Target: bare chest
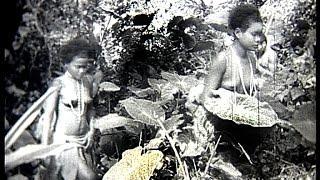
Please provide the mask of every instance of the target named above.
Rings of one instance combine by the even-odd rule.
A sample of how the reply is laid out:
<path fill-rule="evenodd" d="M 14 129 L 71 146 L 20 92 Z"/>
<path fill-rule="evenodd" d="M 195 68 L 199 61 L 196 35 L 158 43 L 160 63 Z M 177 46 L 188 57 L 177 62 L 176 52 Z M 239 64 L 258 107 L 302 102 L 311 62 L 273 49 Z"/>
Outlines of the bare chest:
<path fill-rule="evenodd" d="M 235 59 L 231 59 L 228 63 L 225 73 L 222 80 L 221 85 L 224 88 L 232 90 L 236 90 L 238 92 L 243 93 L 244 91 L 244 87 L 247 91 L 249 90 L 251 85 L 252 85 L 255 72 L 255 67 L 254 63 L 253 63 L 247 59 L 245 60 Z M 247 63 L 243 63 L 243 61 L 245 62 Z"/>

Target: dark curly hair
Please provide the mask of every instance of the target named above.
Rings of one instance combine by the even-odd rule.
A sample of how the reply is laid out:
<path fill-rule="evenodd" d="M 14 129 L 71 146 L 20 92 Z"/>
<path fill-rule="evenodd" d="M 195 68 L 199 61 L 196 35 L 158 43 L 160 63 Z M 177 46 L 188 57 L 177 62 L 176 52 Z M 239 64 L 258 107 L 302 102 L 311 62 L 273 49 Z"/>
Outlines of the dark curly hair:
<path fill-rule="evenodd" d="M 295 27 L 297 31 L 308 30 L 310 29 L 310 24 L 305 20 L 303 20 L 299 19 L 295 21 Z"/>
<path fill-rule="evenodd" d="M 234 29 L 239 28 L 242 30 L 246 30 L 250 25 L 250 23 L 255 22 L 262 22 L 262 17 L 261 19 L 260 13 L 257 7 L 253 5 L 249 4 L 241 4 L 232 9 L 229 14 L 228 22 L 228 26 L 230 30 L 236 30 Z"/>
<path fill-rule="evenodd" d="M 300 47 L 304 47 L 305 41 L 306 43 L 306 39 L 300 36 L 293 36 L 291 41 L 290 44 L 291 47 L 294 48 L 298 46 Z"/>
<path fill-rule="evenodd" d="M 60 48 L 59 55 L 65 65 L 71 62 L 74 57 L 79 55 L 90 58 L 95 59 L 100 51 L 100 47 L 97 42 L 93 40 L 89 40 L 81 37 L 77 37 L 77 38 L 71 40 L 65 45 Z"/>

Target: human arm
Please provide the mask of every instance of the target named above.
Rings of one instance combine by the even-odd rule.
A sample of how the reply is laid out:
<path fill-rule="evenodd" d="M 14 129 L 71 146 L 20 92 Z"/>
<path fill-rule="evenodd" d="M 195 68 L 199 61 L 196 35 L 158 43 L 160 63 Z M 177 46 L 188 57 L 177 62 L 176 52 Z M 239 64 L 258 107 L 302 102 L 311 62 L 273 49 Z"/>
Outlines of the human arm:
<path fill-rule="evenodd" d="M 97 70 L 93 76 L 93 82 L 92 86 L 93 84 L 92 88 L 93 86 L 92 92 L 94 97 L 97 93 L 99 88 L 99 85 L 103 77 L 103 74 L 101 70 Z"/>
<path fill-rule="evenodd" d="M 91 149 L 93 145 L 94 141 L 94 138 L 96 130 L 96 117 L 95 119 L 96 111 L 94 105 L 93 107 L 93 102 L 89 104 L 88 105 L 87 114 L 87 118 L 89 126 L 90 126 L 88 134 L 87 142 L 85 148 L 87 150 Z M 103 75 L 102 71 L 98 70 L 92 75 L 91 73 L 89 80 L 90 78 L 90 83 L 92 84 L 91 95 L 93 99 L 95 97 L 98 92 L 100 82 L 101 82 Z"/>
<path fill-rule="evenodd" d="M 199 98 L 200 103 L 203 103 L 207 98 L 213 96 L 212 91 L 218 89 L 221 85 L 222 79 L 226 70 L 226 62 L 225 57 L 223 54 L 219 54 L 215 60 L 210 63 L 208 70 L 208 72 L 204 79 L 204 88 L 202 93 L 200 96 L 200 100 Z"/>

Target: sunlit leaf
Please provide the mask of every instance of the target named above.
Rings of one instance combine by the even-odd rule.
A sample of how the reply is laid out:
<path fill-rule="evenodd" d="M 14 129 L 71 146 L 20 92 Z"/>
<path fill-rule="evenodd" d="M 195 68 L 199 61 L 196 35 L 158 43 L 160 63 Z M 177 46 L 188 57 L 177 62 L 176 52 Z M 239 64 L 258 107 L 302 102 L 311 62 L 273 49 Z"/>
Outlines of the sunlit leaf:
<path fill-rule="evenodd" d="M 8 170 L 25 163 L 29 163 L 37 159 L 41 159 L 50 156 L 56 155 L 67 149 L 69 149 L 78 146 L 77 144 L 71 143 L 67 143 L 65 144 L 61 144 L 41 145 L 28 145 L 19 149 L 18 150 L 11 153 L 5 155 L 5 169 Z"/>
<path fill-rule="evenodd" d="M 165 120 L 163 123 L 164 126 L 167 131 L 173 130 L 177 128 L 177 126 L 181 125 L 184 121 L 183 119 L 180 119 L 184 116 L 181 114 L 177 114 L 179 115 L 174 115 L 171 117 Z"/>
<path fill-rule="evenodd" d="M 173 100 L 174 98 L 174 94 L 178 93 L 179 91 L 178 87 L 177 87 L 170 83 L 167 83 L 162 89 L 160 93 L 161 95 L 161 99 L 164 100 Z"/>
<path fill-rule="evenodd" d="M 190 91 L 191 88 L 196 86 L 200 83 L 200 79 L 199 81 L 194 75 L 188 75 L 186 76 L 179 76 L 182 78 L 182 82 L 180 83 L 181 85 L 182 91 L 186 93 Z"/>
<path fill-rule="evenodd" d="M 210 166 L 216 169 L 225 175 L 229 179 L 240 179 L 240 178 L 242 175 L 242 173 L 229 162 L 226 162 L 224 161 L 220 158 L 215 158 L 211 161 L 215 162 L 210 165 Z"/>
<path fill-rule="evenodd" d="M 124 126 L 129 124 L 133 124 L 133 119 L 122 116 L 119 116 L 119 115 L 115 113 L 112 113 L 105 116 L 101 117 L 97 119 L 96 118 L 95 124 L 95 128 L 98 128 L 102 133 L 108 129 Z"/>
<path fill-rule="evenodd" d="M 119 91 L 120 89 L 120 87 L 119 87 L 113 83 L 109 82 L 102 82 L 104 83 L 100 83 L 99 86 L 100 90 L 108 92 L 112 92 Z"/>
<path fill-rule="evenodd" d="M 7 180 L 28 180 L 28 177 L 24 176 L 21 174 L 17 174 L 13 176 L 7 178 Z"/>
<path fill-rule="evenodd" d="M 286 96 L 287 98 L 289 93 L 290 93 L 289 89 L 285 89 L 284 91 L 280 91 L 278 95 L 275 96 L 281 101 L 284 101 Z"/>
<path fill-rule="evenodd" d="M 141 98 L 146 97 L 155 93 L 153 89 L 149 88 L 143 89 L 132 87 L 128 87 L 128 89 L 136 95 Z"/>
<path fill-rule="evenodd" d="M 187 143 L 182 143 L 180 146 L 180 147 L 182 151 L 182 155 L 180 156 L 185 157 L 192 157 L 201 155 L 201 153 L 205 152 L 205 149 L 201 146 L 200 145 L 200 144 L 194 141 L 190 141 Z"/>
<path fill-rule="evenodd" d="M 136 135 L 140 135 L 140 134 L 143 130 L 145 127 L 143 123 L 137 121 L 133 121 L 133 122 L 124 126 L 126 130 L 127 131 Z"/>
<path fill-rule="evenodd" d="M 160 93 L 162 101 L 163 100 L 170 100 L 174 99 L 174 97 L 173 95 L 179 92 L 179 91 L 178 87 L 166 80 L 162 79 L 155 79 L 149 78 L 148 81 L 151 87 Z"/>
<path fill-rule="evenodd" d="M 156 79 L 148 78 L 148 82 L 151 87 L 159 92 L 161 92 L 162 88 L 168 83 L 168 81 L 161 79 Z"/>
<path fill-rule="evenodd" d="M 173 83 L 179 84 L 180 80 L 181 82 L 182 80 L 178 74 L 173 74 L 168 72 L 162 71 L 161 74 L 162 77 L 172 83 Z"/>
<path fill-rule="evenodd" d="M 181 92 L 186 93 L 188 93 L 192 87 L 197 86 L 197 83 L 198 85 L 200 81 L 193 75 L 181 76 L 183 75 L 174 74 L 166 72 L 162 71 L 164 72 L 161 72 L 161 76 L 165 79 L 169 81 L 173 86 L 178 88 Z"/>
<path fill-rule="evenodd" d="M 152 175 L 154 170 L 161 164 L 161 160 L 164 156 L 162 152 L 157 150 L 152 150 L 148 151 L 144 154 L 141 155 L 142 151 L 142 147 L 135 147 L 137 148 L 126 150 L 122 155 L 122 159 L 110 168 L 108 172 L 104 175 L 103 180 L 119 180 L 117 179 L 126 180 L 149 180 Z M 121 178 L 119 178 L 119 172 L 121 172 Z"/>
<path fill-rule="evenodd" d="M 165 118 L 165 112 L 161 106 L 157 103 L 155 103 L 151 101 L 142 99 L 138 99 L 131 97 L 130 98 L 120 101 L 120 102 L 125 108 L 129 115 L 134 118 L 134 120 L 144 123 L 152 125 L 157 125 L 158 127 L 158 124 L 157 120 L 159 120 L 163 122 Z"/>

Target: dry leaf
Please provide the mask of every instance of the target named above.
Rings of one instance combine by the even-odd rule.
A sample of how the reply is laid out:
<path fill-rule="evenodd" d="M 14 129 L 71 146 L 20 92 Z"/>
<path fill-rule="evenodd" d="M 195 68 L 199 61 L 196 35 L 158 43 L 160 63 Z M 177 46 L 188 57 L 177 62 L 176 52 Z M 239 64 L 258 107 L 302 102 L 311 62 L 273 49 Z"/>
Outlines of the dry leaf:
<path fill-rule="evenodd" d="M 136 147 L 136 148 L 128 150 L 125 151 L 122 155 L 123 158 L 120 161 L 110 168 L 108 172 L 104 175 L 103 180 L 147 180 L 152 176 L 153 172 L 161 162 L 162 157 L 163 159 L 163 154 L 161 151 L 155 150 L 148 151 L 148 152 L 142 155 L 141 156 L 142 148 L 143 147 Z M 121 176 L 118 174 L 121 173 Z"/>

